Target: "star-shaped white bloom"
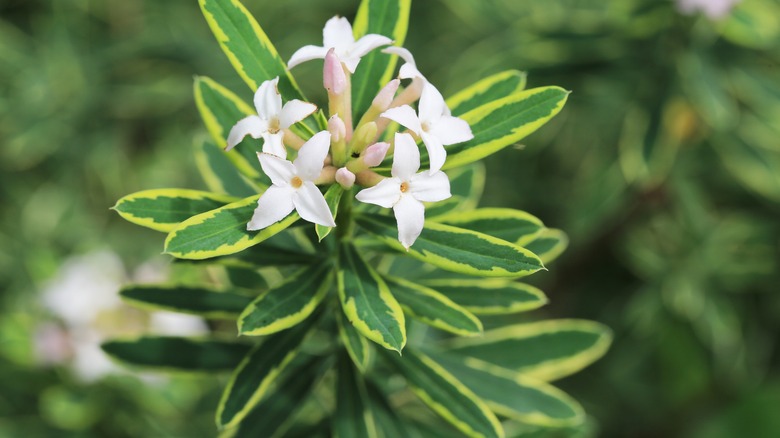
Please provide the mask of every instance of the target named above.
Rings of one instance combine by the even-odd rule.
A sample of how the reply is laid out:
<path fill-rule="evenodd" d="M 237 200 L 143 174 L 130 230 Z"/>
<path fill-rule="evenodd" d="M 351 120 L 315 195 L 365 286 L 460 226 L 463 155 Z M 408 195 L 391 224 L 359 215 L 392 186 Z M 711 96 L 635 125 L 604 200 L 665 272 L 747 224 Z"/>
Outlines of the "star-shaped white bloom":
<path fill-rule="evenodd" d="M 326 226 L 335 227 L 334 219 L 324 197 L 314 182 L 322 171 L 329 148 L 331 134 L 326 131 L 321 131 L 308 140 L 301 148 L 296 159 L 292 163 L 275 155 L 266 153 L 257 153 L 263 171 L 270 177 L 272 184 L 258 200 L 258 205 L 251 220 L 247 225 L 247 231 L 259 230 L 269 226 L 283 219 L 295 209 L 304 220 Z"/>
<path fill-rule="evenodd" d="M 368 34 L 355 41 L 351 24 L 346 18 L 335 16 L 327 21 L 323 30 L 323 46 L 308 45 L 301 48 L 294 53 L 288 62 L 288 67 L 292 68 L 301 63 L 315 59 L 323 59 L 331 48 L 335 49 L 335 53 L 350 72 L 354 73 L 360 59 L 373 49 L 393 43 L 390 38 L 376 34 Z"/>
<path fill-rule="evenodd" d="M 427 79 L 425 77 L 417 68 L 414 58 L 410 51 L 402 47 L 394 46 L 383 49 L 382 52 L 384 53 L 396 55 L 402 58 L 405 62 L 401 67 L 399 71 L 399 78 L 404 79 L 413 79 L 418 78 L 427 83 Z"/>
<path fill-rule="evenodd" d="M 398 224 L 399 240 L 405 248 L 409 248 L 421 233 L 424 226 L 424 206 L 421 202 L 434 202 L 446 199 L 451 196 L 449 179 L 444 172 L 418 172 L 420 165 L 420 157 L 419 150 L 412 136 L 406 133 L 395 133 L 395 149 L 393 163 L 391 171 L 392 177 L 383 180 L 373 187 L 362 190 L 355 196 L 358 200 L 388 208 L 392 207 Z"/>
<path fill-rule="evenodd" d="M 317 109 L 316 105 L 295 99 L 288 102 L 282 106 L 282 99 L 277 88 L 279 77 L 261 83 L 254 96 L 254 104 L 258 115 L 251 115 L 240 120 L 233 127 L 228 135 L 226 151 L 232 149 L 247 135 L 251 135 L 254 139 L 263 138 L 264 142 L 262 151 L 271 154 L 286 158 L 287 151 L 283 143 L 284 130 L 307 117 Z"/>
<path fill-rule="evenodd" d="M 397 122 L 421 137 L 427 149 L 430 161 L 430 171 L 435 172 L 441 169 L 446 159 L 446 153 L 444 146 L 471 140 L 473 135 L 467 122 L 459 118 L 452 116 L 442 96 L 436 88 L 429 83 L 425 83 L 420 99 L 417 114 L 410 106 L 405 105 L 387 110 L 381 116 Z"/>

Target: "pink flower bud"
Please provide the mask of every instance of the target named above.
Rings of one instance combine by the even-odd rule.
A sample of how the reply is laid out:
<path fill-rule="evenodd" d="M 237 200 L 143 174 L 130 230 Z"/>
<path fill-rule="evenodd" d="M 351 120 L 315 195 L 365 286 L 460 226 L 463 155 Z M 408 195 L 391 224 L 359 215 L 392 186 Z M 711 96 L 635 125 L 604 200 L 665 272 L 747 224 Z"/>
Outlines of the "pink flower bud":
<path fill-rule="evenodd" d="M 347 189 L 351 188 L 354 184 L 356 177 L 356 175 L 344 167 L 342 167 L 336 171 L 335 175 L 335 179 L 343 188 Z"/>
<path fill-rule="evenodd" d="M 328 92 L 337 95 L 341 95 L 346 91 L 347 85 L 347 78 L 339 58 L 335 53 L 333 48 L 331 48 L 326 55 L 324 60 L 323 83 Z"/>
<path fill-rule="evenodd" d="M 344 123 L 338 115 L 333 115 L 328 122 L 328 130 L 331 135 L 331 141 L 334 143 L 340 142 L 344 140 L 346 135 L 346 127 Z"/>
<path fill-rule="evenodd" d="M 385 85 L 380 91 L 372 102 L 372 106 L 376 108 L 381 112 L 387 110 L 390 106 L 397 90 L 400 84 L 400 79 L 394 79 Z"/>
<path fill-rule="evenodd" d="M 380 142 L 374 144 L 370 146 L 364 151 L 363 158 L 364 163 L 370 167 L 374 167 L 379 165 L 384 159 L 391 144 L 384 142 Z"/>

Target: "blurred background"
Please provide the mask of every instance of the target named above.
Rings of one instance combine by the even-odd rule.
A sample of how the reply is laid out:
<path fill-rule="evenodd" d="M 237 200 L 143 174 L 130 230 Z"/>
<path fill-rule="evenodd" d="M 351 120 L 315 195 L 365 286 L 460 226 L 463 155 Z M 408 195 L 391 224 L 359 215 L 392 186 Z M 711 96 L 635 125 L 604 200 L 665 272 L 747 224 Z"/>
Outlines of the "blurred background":
<path fill-rule="evenodd" d="M 536 316 L 586 318 L 604 322 L 616 332 L 613 348 L 598 364 L 560 382 L 561 387 L 582 402 L 590 416 L 585 435 L 612 437 L 772 437 L 780 430 L 780 116 L 780 0 L 620 0 L 416 0 L 406 45 L 415 54 L 420 70 L 448 96 L 484 76 L 511 68 L 529 72 L 529 86 L 558 85 L 574 91 L 561 115 L 534 135 L 487 160 L 488 180 L 482 205 L 522 208 L 570 234 L 570 249 L 535 280 L 548 294 L 552 304 Z M 250 100 L 251 94 L 221 53 L 194 0 L 1 0 L 0 11 L 0 437 L 84 437 L 214 436 L 212 413 L 225 377 L 174 376 L 129 370 L 109 362 L 96 347 L 102 338 L 145 333 L 198 334 L 207 329 L 199 320 L 159 313 L 151 315 L 122 307 L 116 292 L 127 281 L 154 282 L 176 275 L 161 256 L 162 235 L 128 224 L 108 209 L 121 196 L 138 190 L 162 187 L 202 188 L 191 153 L 194 137 L 204 134 L 192 98 L 192 75 L 208 75 Z M 335 14 L 353 18 L 359 0 L 244 0 L 285 59 L 302 44 L 320 44 L 322 23 Z M 306 63 L 294 72 L 313 101 L 322 100 L 318 63 Z"/>

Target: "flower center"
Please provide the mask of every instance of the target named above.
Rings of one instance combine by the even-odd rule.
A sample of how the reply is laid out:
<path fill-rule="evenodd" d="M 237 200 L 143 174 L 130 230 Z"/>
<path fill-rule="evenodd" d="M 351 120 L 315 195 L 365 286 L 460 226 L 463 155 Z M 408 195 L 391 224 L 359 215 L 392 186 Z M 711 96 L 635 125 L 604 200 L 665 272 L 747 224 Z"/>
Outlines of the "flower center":
<path fill-rule="evenodd" d="M 281 128 L 280 126 L 280 122 L 278 118 L 272 118 L 269 122 L 268 131 L 269 133 L 274 134 L 278 133 L 279 132 Z"/>
<path fill-rule="evenodd" d="M 400 190 L 402 193 L 406 193 L 409 189 L 409 183 L 407 182 L 402 182 L 400 186 Z"/>
<path fill-rule="evenodd" d="M 429 131 L 431 127 L 431 123 L 427 121 L 422 123 L 421 128 L 424 131 Z"/>
<path fill-rule="evenodd" d="M 303 184 L 303 182 L 301 178 L 297 176 L 295 176 L 291 179 L 290 183 L 292 187 L 297 189 L 301 187 Z"/>

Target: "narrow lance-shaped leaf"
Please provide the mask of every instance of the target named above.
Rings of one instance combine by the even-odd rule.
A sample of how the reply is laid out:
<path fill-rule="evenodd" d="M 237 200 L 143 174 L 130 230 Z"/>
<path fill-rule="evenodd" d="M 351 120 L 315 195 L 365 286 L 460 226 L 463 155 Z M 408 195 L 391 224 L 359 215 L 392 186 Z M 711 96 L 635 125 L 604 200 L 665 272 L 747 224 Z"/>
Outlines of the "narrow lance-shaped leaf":
<path fill-rule="evenodd" d="M 233 369 L 242 359 L 251 347 L 242 343 L 203 339 L 192 339 L 176 337 L 163 337 L 149 336 L 130 340 L 113 340 L 105 343 L 100 346 L 108 355 L 128 364 L 165 370 L 182 371 L 198 371 L 209 372 Z"/>
<path fill-rule="evenodd" d="M 286 218 L 260 231 L 248 231 L 245 226 L 250 220 L 257 205 L 260 194 L 193 217 L 185 221 L 170 232 L 165 242 L 165 252 L 177 258 L 190 259 L 203 259 L 232 254 L 257 244 L 267 239 L 292 225 L 300 217 L 294 212 Z"/>
<path fill-rule="evenodd" d="M 562 391 L 546 383 L 520 376 L 511 378 L 470 367 L 456 356 L 438 354 L 431 356 L 478 396 L 483 399 L 494 412 L 526 424 L 550 427 L 568 427 L 581 424 L 585 417 L 582 407 L 573 399 Z"/>
<path fill-rule="evenodd" d="M 564 252 L 568 245 L 568 236 L 562 231 L 557 229 L 543 228 L 534 239 L 525 245 L 525 247 L 539 256 L 544 263 L 548 263 L 554 260 Z"/>
<path fill-rule="evenodd" d="M 403 357 L 397 357 L 391 354 L 384 355 L 406 380 L 413 392 L 427 405 L 443 418 L 469 437 L 504 437 L 504 432 L 500 423 L 483 401 L 445 369 L 421 352 L 406 350 Z"/>
<path fill-rule="evenodd" d="M 368 34 L 377 34 L 389 37 L 394 41 L 394 45 L 402 46 L 406 36 L 411 5 L 411 0 L 363 0 L 358 10 L 353 27 L 354 35 L 356 39 Z M 397 61 L 396 57 L 381 53 L 378 48 L 363 57 L 351 81 L 354 113 L 361 116 L 369 107 L 376 94 L 385 84 L 391 80 Z"/>
<path fill-rule="evenodd" d="M 196 105 L 203 121 L 213 141 L 219 146 L 223 153 L 244 176 L 256 181 L 261 180 L 264 186 L 268 186 L 270 182 L 267 176 L 263 173 L 255 153 L 261 149 L 262 140 L 247 137 L 236 147 L 229 151 L 224 151 L 228 134 L 235 123 L 245 117 L 257 113 L 254 109 L 228 89 L 207 77 L 196 77 L 194 84 L 194 93 Z"/>
<path fill-rule="evenodd" d="M 296 356 L 299 352 L 301 345 L 317 320 L 311 319 L 291 329 L 268 337 L 263 343 L 255 347 L 241 362 L 233 373 L 224 391 L 216 412 L 216 422 L 219 429 L 234 427 L 268 394 L 274 382 Z"/>
<path fill-rule="evenodd" d="M 346 355 L 342 355 L 338 361 L 337 370 L 337 389 L 336 410 L 333 419 L 333 436 L 339 438 L 373 438 L 379 436 L 372 410 L 370 408 L 366 387 L 361 374 L 353 369 L 351 360 Z"/>
<path fill-rule="evenodd" d="M 239 171 L 229 159 L 221 148 L 210 142 L 205 141 L 196 143 L 195 156 L 196 165 L 205 183 L 211 191 L 222 193 L 241 198 L 252 196 L 262 191 L 267 186 L 261 186 L 256 182 L 251 181 L 239 172 Z"/>
<path fill-rule="evenodd" d="M 536 309 L 544 305 L 549 301 L 542 291 L 535 287 L 527 284 L 501 279 L 424 279 L 420 283 L 437 291 L 469 311 L 477 315 L 489 315 L 508 314 L 528 311 Z"/>
<path fill-rule="evenodd" d="M 483 79 L 464 89 L 447 99 L 447 104 L 454 116 L 460 116 L 480 106 L 500 99 L 523 90 L 526 85 L 527 73 L 515 70 L 509 70 L 495 74 Z"/>
<path fill-rule="evenodd" d="M 468 311 L 438 292 L 427 287 L 400 278 L 384 277 L 392 293 L 400 303 L 406 314 L 410 315 L 431 326 L 462 336 L 479 336 L 482 332 L 482 323 Z"/>
<path fill-rule="evenodd" d="M 447 147 L 448 157 L 443 169 L 448 169 L 464 165 L 481 159 L 521 140 L 545 124 L 563 108 L 569 93 L 558 87 L 540 87 L 519 92 L 493 102 L 485 104 L 466 113 L 461 116 L 471 127 L 474 139 Z"/>
<path fill-rule="evenodd" d="M 328 189 L 324 195 L 326 201 L 334 219 L 337 217 L 338 211 L 338 206 L 344 192 L 343 188 L 339 184 L 334 184 Z M 316 223 L 315 230 L 320 242 L 332 231 L 333 227 L 324 226 Z"/>
<path fill-rule="evenodd" d="M 503 208 L 483 208 L 470 211 L 458 211 L 437 217 L 435 221 L 487 234 L 512 243 L 523 246 L 538 255 L 540 255 L 525 245 L 537 237 L 544 228 L 543 222 L 531 214 L 518 210 Z"/>
<path fill-rule="evenodd" d="M 350 244 L 344 244 L 340 246 L 339 257 L 338 291 L 343 310 L 349 321 L 362 335 L 385 348 L 394 350 L 400 353 L 406 342 L 405 321 L 403 311 L 391 293 L 387 285 L 379 276 L 361 257 L 354 247 Z"/>
<path fill-rule="evenodd" d="M 255 300 L 243 311 L 238 320 L 238 330 L 241 335 L 262 336 L 278 332 L 294 326 L 310 316 L 316 309 L 332 286 L 332 266 L 328 263 L 320 263 L 301 270 L 280 284 L 270 289 Z"/>
<path fill-rule="evenodd" d="M 376 236 L 386 244 L 417 259 L 449 271 L 472 275 L 491 277 L 519 277 L 529 275 L 543 268 L 541 260 L 528 250 L 497 238 L 468 230 L 427 221 L 421 234 L 407 252 L 397 239 L 397 230 L 394 218 L 387 216 L 363 214 L 356 218 L 359 225 Z"/>
<path fill-rule="evenodd" d="M 365 337 L 358 333 L 354 326 L 346 319 L 346 315 L 342 312 L 338 312 L 337 320 L 338 326 L 339 336 L 349 356 L 360 371 L 364 373 L 366 372 L 373 356 L 373 349 Z"/>
<path fill-rule="evenodd" d="M 466 362 L 471 366 L 510 377 L 521 375 L 532 378 L 550 381 L 572 374 L 584 368 L 599 358 L 607 351 L 612 339 L 611 331 L 603 325 L 592 321 L 563 319 L 537 322 L 510 326 L 488 331 L 480 339 L 456 339 L 446 344 L 450 351 L 466 357 Z M 506 354 L 507 351 L 517 351 L 523 354 Z"/>
<path fill-rule="evenodd" d="M 176 312 L 192 314 L 212 319 L 232 319 L 238 316 L 251 301 L 250 297 L 228 292 L 223 292 L 197 287 L 166 285 L 134 285 L 123 289 L 120 293 L 122 299 L 138 307 L 156 310 L 161 309 Z"/>
<path fill-rule="evenodd" d="M 273 397 L 267 397 L 254 408 L 235 428 L 225 430 L 219 437 L 224 438 L 245 438 L 266 437 L 273 438 L 283 436 L 295 419 L 295 415 L 304 405 L 325 370 L 331 367 L 331 361 L 323 361 L 319 356 L 311 356 L 298 363 L 300 359 L 293 362 L 281 376 Z"/>
<path fill-rule="evenodd" d="M 138 192 L 121 198 L 112 209 L 129 222 L 157 231 L 168 232 L 175 228 L 178 224 L 195 215 L 221 207 L 238 199 L 234 197 L 201 191 L 184 189 L 155 189 Z"/>

